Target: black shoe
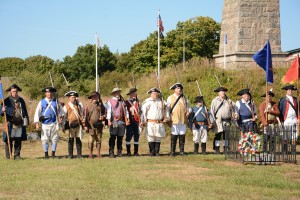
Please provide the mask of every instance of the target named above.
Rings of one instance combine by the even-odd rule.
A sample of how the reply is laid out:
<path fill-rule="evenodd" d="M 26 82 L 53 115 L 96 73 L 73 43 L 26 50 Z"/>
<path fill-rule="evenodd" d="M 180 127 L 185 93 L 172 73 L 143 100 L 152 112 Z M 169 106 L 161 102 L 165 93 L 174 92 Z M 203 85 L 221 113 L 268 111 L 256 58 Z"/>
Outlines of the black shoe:
<path fill-rule="evenodd" d="M 201 145 L 202 155 L 207 155 L 206 148 L 206 143 L 202 143 Z"/>
<path fill-rule="evenodd" d="M 82 159 L 84 157 L 81 155 L 77 155 L 78 160 L 79 159 Z"/>
<path fill-rule="evenodd" d="M 44 159 L 49 159 L 49 157 L 48 152 L 43 153 L 45 154 Z"/>
<path fill-rule="evenodd" d="M 199 147 L 199 143 L 194 143 L 194 150 L 193 154 L 197 155 L 198 153 Z"/>
<path fill-rule="evenodd" d="M 170 156 L 173 157 L 175 157 L 175 152 L 170 152 Z"/>
<path fill-rule="evenodd" d="M 139 156 L 138 149 L 139 145 L 138 144 L 134 144 L 134 156 Z"/>
<path fill-rule="evenodd" d="M 126 145 L 127 152 L 126 156 L 129 157 L 131 156 L 131 145 L 129 144 L 130 145 Z"/>
<path fill-rule="evenodd" d="M 118 157 L 123 157 L 122 150 L 118 150 Z"/>
<path fill-rule="evenodd" d="M 180 156 L 184 156 L 185 155 L 183 151 L 182 150 L 179 154 Z"/>
<path fill-rule="evenodd" d="M 14 156 L 14 160 L 20 160 L 22 158 L 18 155 L 16 156 Z"/>
<path fill-rule="evenodd" d="M 73 156 L 71 155 L 68 156 L 69 159 L 73 159 Z"/>
<path fill-rule="evenodd" d="M 52 151 L 51 159 L 52 157 L 52 159 L 56 158 L 55 153 L 55 151 Z"/>
<path fill-rule="evenodd" d="M 109 158 L 115 158 L 114 152 L 112 151 L 110 151 L 109 154 Z"/>
<path fill-rule="evenodd" d="M 215 147 L 216 151 L 215 149 L 215 154 L 219 155 L 220 153 L 220 146 L 217 146 Z"/>

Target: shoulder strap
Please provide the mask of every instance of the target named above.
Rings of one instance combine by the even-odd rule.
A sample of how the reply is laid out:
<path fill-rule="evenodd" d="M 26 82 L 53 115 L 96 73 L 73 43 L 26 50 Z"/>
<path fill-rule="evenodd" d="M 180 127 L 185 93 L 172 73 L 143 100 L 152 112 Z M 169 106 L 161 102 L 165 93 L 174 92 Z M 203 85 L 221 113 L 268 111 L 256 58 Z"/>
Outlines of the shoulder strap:
<path fill-rule="evenodd" d="M 173 111 L 178 102 L 182 96 L 182 93 L 176 100 L 173 106 L 170 110 L 170 114 L 172 114 Z"/>
<path fill-rule="evenodd" d="M 224 102 L 223 100 L 220 105 L 218 107 L 214 115 L 216 119 L 216 117 L 218 112 L 222 106 Z"/>
<path fill-rule="evenodd" d="M 294 106 L 290 101 L 289 99 L 286 99 L 287 101 L 293 109 L 295 111 L 297 118 L 298 116 L 298 114 L 295 107 Z"/>

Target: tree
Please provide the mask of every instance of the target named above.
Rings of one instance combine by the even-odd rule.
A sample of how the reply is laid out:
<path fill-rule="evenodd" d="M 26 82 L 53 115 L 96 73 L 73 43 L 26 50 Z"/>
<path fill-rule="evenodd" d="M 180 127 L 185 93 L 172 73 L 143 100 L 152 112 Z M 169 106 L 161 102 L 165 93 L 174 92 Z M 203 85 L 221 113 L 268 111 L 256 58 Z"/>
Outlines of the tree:
<path fill-rule="evenodd" d="M 3 76 L 7 77 L 10 76 L 15 76 L 20 73 L 24 68 L 25 70 L 25 63 L 23 59 L 14 57 L 6 57 L 8 58 L 4 58 L 0 59 L 0 75 Z"/>

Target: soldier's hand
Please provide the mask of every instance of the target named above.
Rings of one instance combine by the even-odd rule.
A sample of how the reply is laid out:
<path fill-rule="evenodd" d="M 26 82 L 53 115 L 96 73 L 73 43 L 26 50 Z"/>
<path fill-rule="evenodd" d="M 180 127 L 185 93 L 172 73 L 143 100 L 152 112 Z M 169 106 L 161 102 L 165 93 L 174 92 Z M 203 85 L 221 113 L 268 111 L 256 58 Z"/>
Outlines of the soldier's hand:
<path fill-rule="evenodd" d="M 65 133 L 65 128 L 62 128 L 62 132 Z"/>
<path fill-rule="evenodd" d="M 213 125 L 211 124 L 207 127 L 210 129 L 214 128 L 213 127 Z"/>
<path fill-rule="evenodd" d="M 40 130 L 40 126 L 39 123 L 36 123 L 36 130 Z"/>
<path fill-rule="evenodd" d="M 130 123 L 129 119 L 127 119 L 126 124 L 126 126 L 130 125 Z"/>
<path fill-rule="evenodd" d="M 6 110 L 6 106 L 3 106 L 2 108 L 2 112 L 5 112 Z"/>
<path fill-rule="evenodd" d="M 108 121 L 108 126 L 111 126 L 112 125 L 111 121 Z"/>
<path fill-rule="evenodd" d="M 102 116 L 100 116 L 99 120 L 102 121 L 104 120 L 104 117 Z"/>

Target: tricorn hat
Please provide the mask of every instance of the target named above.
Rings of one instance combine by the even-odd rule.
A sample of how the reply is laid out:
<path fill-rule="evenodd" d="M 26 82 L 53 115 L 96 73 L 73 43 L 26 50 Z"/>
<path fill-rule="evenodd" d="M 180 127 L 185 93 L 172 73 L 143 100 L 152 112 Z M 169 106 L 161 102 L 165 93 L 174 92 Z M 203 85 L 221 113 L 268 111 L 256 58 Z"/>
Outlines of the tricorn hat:
<path fill-rule="evenodd" d="M 131 95 L 130 94 L 137 91 L 137 89 L 135 88 L 131 88 L 127 94 L 127 95 Z"/>
<path fill-rule="evenodd" d="M 18 85 L 14 84 L 10 86 L 6 91 L 6 92 L 10 92 L 12 88 L 13 89 L 17 89 L 18 91 L 22 91 L 22 90 Z"/>
<path fill-rule="evenodd" d="M 75 91 L 70 91 L 66 93 L 65 96 L 69 96 L 67 97 L 73 96 L 77 97 L 80 95 Z"/>
<path fill-rule="evenodd" d="M 179 88 L 183 89 L 183 88 L 182 84 L 178 82 L 179 83 L 176 83 L 170 87 L 170 90 L 174 90 L 174 89 L 179 87 Z"/>
<path fill-rule="evenodd" d="M 55 88 L 51 86 L 47 87 L 46 87 L 42 89 L 42 92 L 57 92 L 56 88 Z"/>
<path fill-rule="evenodd" d="M 203 96 L 197 96 L 195 99 L 194 103 L 201 102 L 199 101 L 203 102 Z"/>
<path fill-rule="evenodd" d="M 284 90 L 289 90 L 289 89 L 293 90 L 297 90 L 297 88 L 293 85 L 289 85 L 291 84 L 287 85 L 281 88 Z"/>
<path fill-rule="evenodd" d="M 228 89 L 224 87 L 220 87 L 214 90 L 214 92 L 215 92 L 226 91 L 224 92 L 228 91 Z"/>
<path fill-rule="evenodd" d="M 237 94 L 237 95 L 241 96 L 245 94 L 251 95 L 250 90 L 251 89 L 244 89 L 240 90 Z"/>
<path fill-rule="evenodd" d="M 155 88 L 152 88 L 146 93 L 151 94 L 152 92 L 156 92 L 160 94 L 161 94 L 160 90 L 158 90 L 158 89 L 154 87 Z"/>
<path fill-rule="evenodd" d="M 115 88 L 113 88 L 112 92 L 111 90 L 111 94 L 112 94 L 116 92 L 121 91 L 123 90 L 117 87 Z"/>
<path fill-rule="evenodd" d="M 276 95 L 271 91 L 270 90 L 267 94 L 270 96 L 274 97 Z M 261 94 L 261 97 L 266 97 L 266 93 L 265 92 L 262 96 Z"/>
<path fill-rule="evenodd" d="M 93 97 L 101 95 L 97 92 L 95 91 L 91 93 L 92 94 L 88 96 L 88 99 L 92 99 Z"/>

